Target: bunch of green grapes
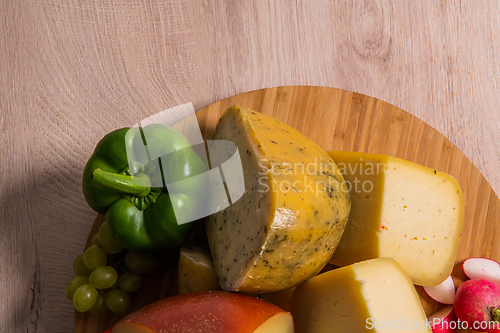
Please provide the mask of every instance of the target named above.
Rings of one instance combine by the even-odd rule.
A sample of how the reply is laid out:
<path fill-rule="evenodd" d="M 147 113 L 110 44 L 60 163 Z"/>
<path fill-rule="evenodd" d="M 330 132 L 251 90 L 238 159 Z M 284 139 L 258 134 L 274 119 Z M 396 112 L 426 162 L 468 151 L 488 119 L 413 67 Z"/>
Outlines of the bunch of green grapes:
<path fill-rule="evenodd" d="M 112 236 L 105 221 L 98 232 L 93 237 L 91 246 L 82 254 L 78 256 L 73 265 L 73 270 L 77 276 L 70 280 L 66 287 L 66 297 L 72 301 L 76 311 L 85 312 L 89 311 L 94 314 L 102 314 L 108 309 L 115 313 L 123 313 L 129 310 L 131 303 L 129 295 L 139 289 L 142 283 L 142 278 L 139 274 L 146 274 L 155 270 L 157 266 L 157 258 L 152 254 L 140 254 L 124 250 L 122 245 Z"/>

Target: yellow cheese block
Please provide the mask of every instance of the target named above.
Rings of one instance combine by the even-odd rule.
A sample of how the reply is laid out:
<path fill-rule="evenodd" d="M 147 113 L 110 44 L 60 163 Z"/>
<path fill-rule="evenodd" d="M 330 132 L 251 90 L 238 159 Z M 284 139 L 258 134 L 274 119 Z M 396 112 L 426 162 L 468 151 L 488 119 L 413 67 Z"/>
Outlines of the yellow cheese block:
<path fill-rule="evenodd" d="M 245 191 L 242 197 L 227 208 L 209 217 L 206 223 L 207 233 L 215 268 L 222 288 L 226 290 L 253 293 L 271 292 L 290 288 L 316 275 L 329 261 L 342 235 L 350 208 L 349 192 L 345 189 L 342 176 L 335 164 L 326 152 L 296 130 L 273 118 L 243 107 L 231 106 L 221 117 L 214 134 L 214 140 L 228 140 L 237 144 L 243 167 Z"/>
<path fill-rule="evenodd" d="M 178 268 L 178 288 L 179 294 L 202 291 L 221 290 L 216 274 L 211 256 L 208 250 L 198 245 L 192 244 L 187 244 L 182 246 L 179 257 Z M 295 288 L 293 287 L 288 289 L 267 293 L 251 295 L 273 304 L 289 312 L 293 292 Z"/>
<path fill-rule="evenodd" d="M 391 258 L 378 258 L 329 271 L 314 277 L 296 288 L 292 298 L 291 312 L 294 319 L 296 333 L 317 333 L 334 332 L 339 333 L 384 332 L 388 333 L 393 332 L 401 333 L 408 332 L 431 332 L 430 328 L 426 326 L 426 316 L 411 280 L 399 264 Z"/>
<path fill-rule="evenodd" d="M 181 247 L 178 264 L 178 290 L 180 294 L 192 292 L 215 290 L 219 290 L 221 289 L 216 275 L 211 256 L 209 251 L 199 246 L 192 244 L 187 244 Z"/>
<path fill-rule="evenodd" d="M 444 281 L 451 273 L 454 265 L 462 230 L 464 213 L 464 200 L 460 187 L 454 178 L 447 174 L 401 159 L 382 155 L 352 152 L 332 152 L 328 153 L 338 165 L 344 176 L 351 193 L 352 207 L 345 232 L 331 261 L 334 265 L 343 266 L 364 260 L 380 257 L 390 257 L 396 259 L 410 276 L 414 284 L 426 286 L 434 286 Z"/>

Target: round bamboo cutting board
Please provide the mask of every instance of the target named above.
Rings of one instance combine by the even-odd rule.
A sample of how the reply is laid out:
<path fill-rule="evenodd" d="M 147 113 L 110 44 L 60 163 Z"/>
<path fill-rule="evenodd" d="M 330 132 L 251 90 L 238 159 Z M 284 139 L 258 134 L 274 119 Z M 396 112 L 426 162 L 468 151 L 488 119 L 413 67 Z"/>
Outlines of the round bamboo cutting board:
<path fill-rule="evenodd" d="M 465 155 L 447 139 L 427 124 L 401 109 L 371 97 L 356 93 L 332 88 L 301 86 L 292 86 L 263 89 L 245 93 L 222 100 L 198 111 L 197 115 L 200 126 L 205 139 L 210 139 L 220 116 L 226 108 L 235 103 L 269 115 L 293 127 L 314 141 L 325 150 L 357 151 L 383 154 L 403 158 L 450 174 L 457 179 L 463 191 L 466 203 L 463 233 L 453 275 L 458 284 L 464 278 L 460 265 L 466 257 L 485 257 L 500 261 L 500 243 L 495 241 L 500 235 L 500 230 L 497 226 L 496 217 L 500 215 L 500 200 L 485 179 Z M 151 302 L 175 293 L 176 268 L 176 251 L 174 250 L 163 259 L 163 272 L 146 276 L 142 288 L 132 296 L 133 305 L 130 311 Z M 108 312 L 101 316 L 76 313 L 76 333 L 100 333 L 109 328 L 124 315 L 115 315 Z M 438 305 L 427 297 L 419 286 L 418 291 L 425 309 L 428 314 L 437 309 Z M 103 221 L 103 217 L 97 217 L 87 243 L 88 247 L 91 238 Z"/>

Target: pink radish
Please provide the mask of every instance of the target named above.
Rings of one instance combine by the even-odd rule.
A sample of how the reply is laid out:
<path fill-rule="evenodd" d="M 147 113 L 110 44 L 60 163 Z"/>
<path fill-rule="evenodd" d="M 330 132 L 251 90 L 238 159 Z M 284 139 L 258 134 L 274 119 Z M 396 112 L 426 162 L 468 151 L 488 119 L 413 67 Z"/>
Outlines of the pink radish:
<path fill-rule="evenodd" d="M 436 301 L 443 304 L 453 304 L 455 295 L 455 286 L 453 280 L 450 275 L 444 282 L 436 286 L 430 287 L 424 287 L 424 289 L 429 296 Z"/>
<path fill-rule="evenodd" d="M 471 258 L 464 261 L 463 266 L 463 270 L 466 276 L 472 279 L 479 278 L 488 280 L 500 283 L 500 264 L 494 260 L 483 258 Z"/>
<path fill-rule="evenodd" d="M 466 281 L 460 285 L 455 296 L 454 307 L 455 313 L 460 321 L 466 322 L 469 328 L 479 332 L 493 332 L 494 328 L 499 326 L 500 318 L 500 284 L 495 282 L 483 279 L 472 279 Z"/>
<path fill-rule="evenodd" d="M 457 332 L 458 328 L 458 320 L 453 310 L 453 306 L 449 305 L 436 312 L 428 317 L 427 319 L 430 324 L 433 333 L 452 333 Z"/>

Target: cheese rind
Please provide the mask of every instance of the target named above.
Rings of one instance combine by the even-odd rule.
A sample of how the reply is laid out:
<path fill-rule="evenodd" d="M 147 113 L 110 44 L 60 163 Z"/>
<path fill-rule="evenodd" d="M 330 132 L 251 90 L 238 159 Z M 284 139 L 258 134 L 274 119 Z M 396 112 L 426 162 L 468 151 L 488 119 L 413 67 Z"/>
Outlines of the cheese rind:
<path fill-rule="evenodd" d="M 342 234 L 350 209 L 349 195 L 344 186 L 341 173 L 326 152 L 297 131 L 275 119 L 243 107 L 232 106 L 222 115 L 214 135 L 214 140 L 228 140 L 236 143 L 241 157 L 245 182 L 245 192 L 239 200 L 224 210 L 209 217 L 206 223 L 207 233 L 215 267 L 222 289 L 250 293 L 270 292 L 290 288 L 317 274 L 329 260 Z"/>
<path fill-rule="evenodd" d="M 336 265 L 343 266 L 364 260 L 380 257 L 390 257 L 396 259 L 410 276 L 415 285 L 432 286 L 442 283 L 451 273 L 454 265 L 462 230 L 464 213 L 464 201 L 461 189 L 455 179 L 448 174 L 401 159 L 383 155 L 352 152 L 328 152 L 343 173 L 351 193 L 352 207 L 346 229 L 335 253 L 330 262 Z"/>
<path fill-rule="evenodd" d="M 426 316 L 411 280 L 401 266 L 394 260 L 390 258 L 379 258 L 358 263 L 323 273 L 307 281 L 296 288 L 292 298 L 291 312 L 294 319 L 296 333 L 321 333 L 334 331 L 339 333 L 364 332 L 432 332 L 426 325 Z"/>

